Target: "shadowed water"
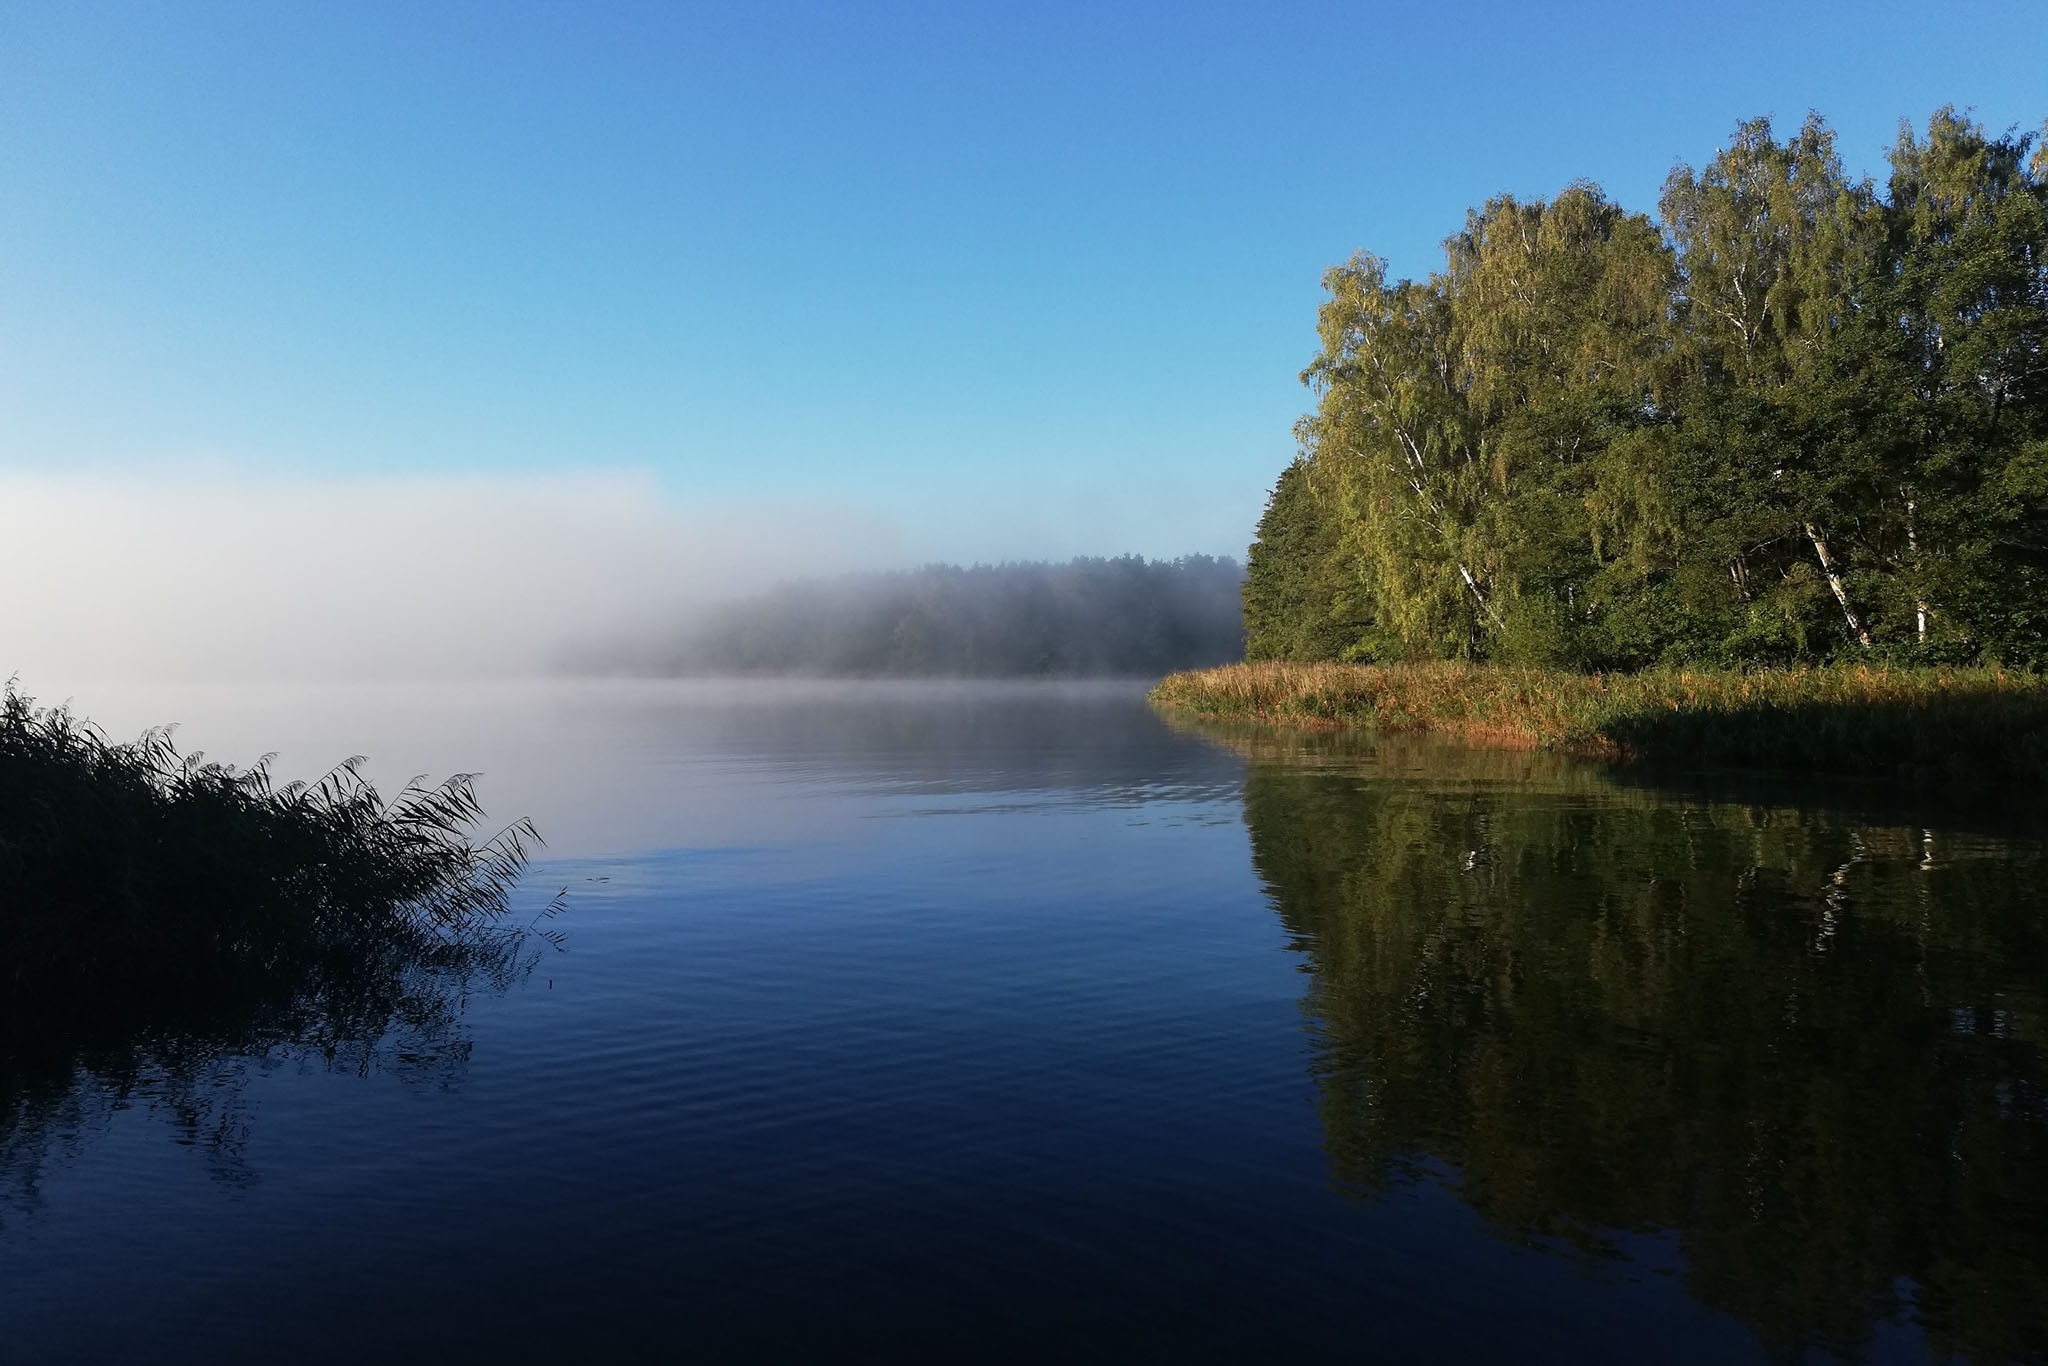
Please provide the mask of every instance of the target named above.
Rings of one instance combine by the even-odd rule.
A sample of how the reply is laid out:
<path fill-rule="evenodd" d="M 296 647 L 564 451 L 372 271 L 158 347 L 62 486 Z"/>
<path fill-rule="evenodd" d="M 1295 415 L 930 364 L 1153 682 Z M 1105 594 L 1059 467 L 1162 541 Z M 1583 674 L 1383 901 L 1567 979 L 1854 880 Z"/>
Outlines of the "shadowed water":
<path fill-rule="evenodd" d="M 12 1021 L 0 1140 L 0 1322 L 11 1359 L 274 1360 L 459 1353 L 472 1358 L 1038 1356 L 1233 1360 L 1312 1351 L 1394 1359 L 1731 1360 L 1824 1356 L 2004 1360 L 2048 1351 L 2048 1063 L 2043 1060 L 2043 847 L 2029 813 L 1880 793 L 1629 778 L 1553 759 L 1425 744 L 1174 731 L 1130 687 L 759 684 L 140 694 L 93 705 L 115 733 L 181 716 L 184 742 L 232 759 L 279 747 L 286 773 L 369 752 L 381 778 L 479 767 L 492 809 L 534 816 L 553 846 L 527 880 L 535 907 L 568 886 L 567 948 L 510 955 L 486 972 L 400 964 L 369 1010 L 200 1030 L 173 1017 L 60 1056 Z"/>

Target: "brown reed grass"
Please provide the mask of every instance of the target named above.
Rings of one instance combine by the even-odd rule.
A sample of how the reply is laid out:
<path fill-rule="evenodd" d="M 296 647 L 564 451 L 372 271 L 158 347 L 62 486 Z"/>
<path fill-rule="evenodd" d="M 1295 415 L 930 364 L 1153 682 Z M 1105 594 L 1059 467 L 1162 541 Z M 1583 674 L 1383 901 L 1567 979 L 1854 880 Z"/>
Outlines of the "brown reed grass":
<path fill-rule="evenodd" d="M 2032 673 L 1994 669 L 1907 669 L 1861 666 L 1765 671 L 1660 670 L 1629 674 L 1588 674 L 1458 663 L 1379 665 L 1252 663 L 1174 674 L 1152 689 L 1152 701 L 1163 709 L 1209 719 L 1387 731 L 1431 731 L 1486 745 L 1556 749 L 1620 760 L 1653 760 L 1809 771 L 2031 784 L 2048 781 L 2048 680 Z"/>

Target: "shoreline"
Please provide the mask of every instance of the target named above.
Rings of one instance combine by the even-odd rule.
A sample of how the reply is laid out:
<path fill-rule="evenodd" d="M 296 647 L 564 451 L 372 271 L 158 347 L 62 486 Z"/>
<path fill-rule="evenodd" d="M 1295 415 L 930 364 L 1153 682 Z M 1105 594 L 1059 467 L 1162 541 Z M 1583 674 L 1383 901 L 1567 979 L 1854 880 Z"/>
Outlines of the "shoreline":
<path fill-rule="evenodd" d="M 1855 665 L 1779 670 L 1657 670 L 1631 674 L 1590 674 L 1492 665 L 1437 663 L 1403 665 L 1246 663 L 1168 675 L 1147 696 L 1162 711 L 1208 720 L 1247 722 L 1287 729 L 1428 732 L 1490 748 L 1553 750 L 1612 763 L 1671 762 L 1751 769 L 2030 786 L 2048 785 L 2048 678 L 2025 672 L 1986 668 L 1903 669 Z"/>

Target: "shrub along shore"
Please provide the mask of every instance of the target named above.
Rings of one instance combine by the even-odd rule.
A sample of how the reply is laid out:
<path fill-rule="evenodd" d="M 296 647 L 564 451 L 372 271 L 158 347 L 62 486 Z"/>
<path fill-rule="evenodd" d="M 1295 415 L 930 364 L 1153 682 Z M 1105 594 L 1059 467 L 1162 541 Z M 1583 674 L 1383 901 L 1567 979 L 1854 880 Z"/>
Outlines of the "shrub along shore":
<path fill-rule="evenodd" d="M 2028 785 L 2048 783 L 2048 680 L 2034 673 L 1996 669 L 1898 668 L 1841 665 L 1801 670 L 1654 670 L 1635 673 L 1585 673 L 1458 663 L 1383 665 L 1262 662 L 1171 674 L 1152 690 L 1151 700 L 1164 710 L 1206 719 L 1386 731 L 1434 731 L 1479 744 L 1559 750 L 1610 759 Z"/>

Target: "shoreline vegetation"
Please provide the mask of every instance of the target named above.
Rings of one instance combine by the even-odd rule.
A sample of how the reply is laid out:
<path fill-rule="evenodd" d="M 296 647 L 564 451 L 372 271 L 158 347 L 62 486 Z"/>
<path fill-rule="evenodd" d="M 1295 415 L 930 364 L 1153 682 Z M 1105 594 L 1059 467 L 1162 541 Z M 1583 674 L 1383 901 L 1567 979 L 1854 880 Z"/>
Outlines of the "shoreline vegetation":
<path fill-rule="evenodd" d="M 1427 279 L 1399 279 L 1366 252 L 1327 272 L 1297 456 L 1275 482 L 1246 562 L 1244 664 L 1169 676 L 1151 694 L 1163 710 L 1212 720 L 1437 732 L 1472 742 L 1700 766 L 2028 785 L 2048 783 L 2048 376 L 2048 144 L 2033 133 L 1996 133 L 1945 107 L 1918 130 L 1903 124 L 1882 183 L 1849 174 L 1818 114 L 1782 137 L 1767 118 L 1745 121 L 1705 165 L 1672 168 L 1653 216 L 1625 209 L 1589 181 L 1574 182 L 1547 202 L 1500 195 L 1471 210 Z"/>
<path fill-rule="evenodd" d="M 315 783 L 274 783 L 266 760 L 243 769 L 178 752 L 166 728 L 117 744 L 65 708 L 39 708 L 10 682 L 0 694 L 0 928 L 10 949 L 0 976 L 0 1006 L 69 1013 L 91 998 L 174 1001 L 200 990 L 326 991 L 346 965 L 438 957 L 494 932 L 538 834 L 523 820 L 484 840 L 471 833 L 483 816 L 471 775 L 459 774 L 436 786 L 416 780 L 388 800 L 347 760 Z"/>
<path fill-rule="evenodd" d="M 563 907 L 559 896 L 530 924 L 506 924 L 512 890 L 539 836 L 525 820 L 486 840 L 471 834 L 482 817 L 471 774 L 382 796 L 350 759 L 313 784 L 273 782 L 267 760 L 242 769 L 178 752 L 165 728 L 119 744 L 65 708 L 39 708 L 10 683 L 0 693 L 0 1032 L 0 1175 L 0 1200 L 33 1198 L 36 1173 L 64 1136 L 142 1094 L 184 1143 L 233 1155 L 250 1118 L 243 1085 L 251 1075 L 288 1061 L 362 1076 L 374 1070 L 446 1078 L 459 1074 L 468 1055 L 465 1007 L 474 996 L 511 990 L 561 937 L 538 923 Z"/>
<path fill-rule="evenodd" d="M 1656 669 L 1632 673 L 1594 673 L 1447 662 L 1396 665 L 1254 662 L 1172 674 L 1151 690 L 1150 698 L 1162 711 L 1206 721 L 1254 723 L 1285 728 L 1434 733 L 1483 746 L 1557 751 L 1620 763 L 1644 762 L 2027 786 L 2048 785 L 2048 680 L 2033 673 L 1992 668 L 1901 668 L 1853 665 L 1771 670 Z"/>

